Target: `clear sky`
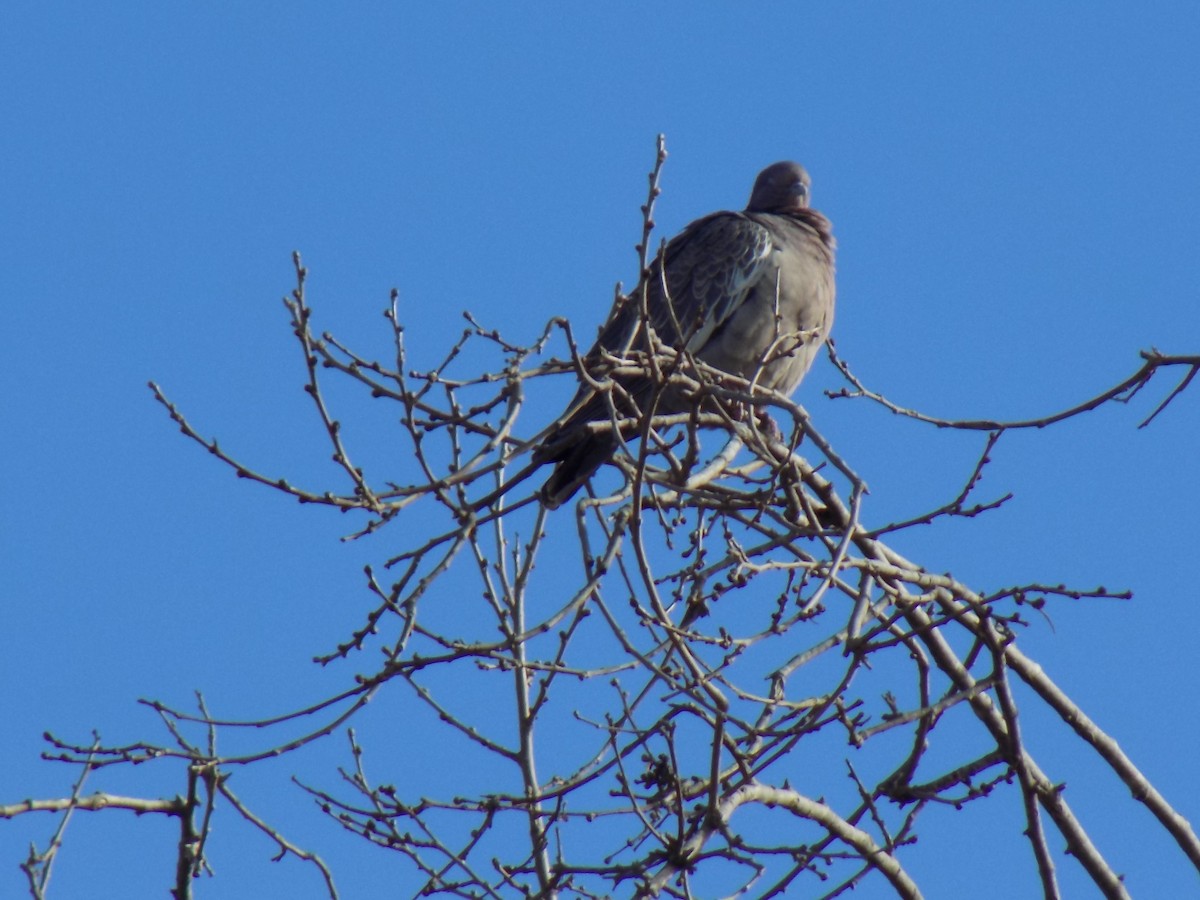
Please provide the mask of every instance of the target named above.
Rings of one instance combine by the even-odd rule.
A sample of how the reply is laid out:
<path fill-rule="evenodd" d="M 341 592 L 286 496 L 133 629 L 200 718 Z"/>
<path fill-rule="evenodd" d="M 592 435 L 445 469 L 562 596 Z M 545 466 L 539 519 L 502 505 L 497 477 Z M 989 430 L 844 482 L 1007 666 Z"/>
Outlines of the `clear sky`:
<path fill-rule="evenodd" d="M 279 300 L 291 287 L 290 252 L 303 251 L 320 324 L 369 349 L 387 352 L 382 309 L 397 286 L 417 363 L 430 363 L 463 329 L 462 309 L 524 341 L 564 314 L 586 335 L 606 314 L 615 281 L 634 278 L 639 212 L 656 133 L 666 133 L 669 152 L 657 222 L 666 236 L 705 211 L 743 206 L 756 171 L 779 158 L 801 159 L 840 240 L 837 348 L 863 378 L 901 403 L 946 417 L 1028 417 L 1077 403 L 1133 372 L 1141 348 L 1200 354 L 1200 6 L 1193 2 L 942 4 L 600 4 L 8 3 L 0 15 L 0 291 L 4 488 L 0 509 L 0 803 L 68 792 L 73 772 L 38 760 L 44 729 L 85 742 L 94 727 L 108 740 L 166 739 L 138 696 L 186 705 L 197 688 L 226 717 L 284 711 L 344 684 L 349 671 L 319 671 L 307 661 L 343 639 L 367 605 L 360 569 L 396 545 L 340 545 L 349 522 L 239 481 L 176 431 L 144 386 L 154 378 L 201 429 L 267 472 L 318 485 L 339 483 L 301 388 L 304 373 Z M 1021 641 L 1189 819 L 1200 820 L 1194 637 L 1200 521 L 1200 383 L 1144 431 L 1135 426 L 1171 386 L 1164 377 L 1135 401 L 1047 431 L 1006 436 L 985 479 L 985 492 L 1017 494 L 1010 506 L 980 520 L 908 535 L 899 549 L 985 589 L 1035 579 L 1135 590 L 1134 602 L 1059 602 Z M 822 360 L 799 394 L 817 424 L 871 485 L 870 523 L 920 513 L 955 494 L 981 441 L 901 422 L 867 404 L 823 399 L 837 374 Z M 1051 777 L 1068 780 L 1073 803 L 1139 898 L 1194 893 L 1197 875 L 1116 780 L 1102 773 L 1062 726 L 1036 718 L 1025 727 Z M 165 822 L 107 814 L 80 816 L 68 834 L 51 897 L 166 896 L 175 835 Z M 340 737 L 301 759 L 276 763 L 272 783 L 241 775 L 246 798 L 331 862 L 344 897 L 402 895 L 415 884 L 400 862 L 344 836 L 286 788 L 290 772 L 329 784 L 346 755 Z M 321 897 L 320 880 L 244 828 L 225 809 L 210 849 L 218 878 L 198 885 L 200 898 Z M 971 819 L 946 814 L 925 840 L 951 840 L 930 896 L 1014 897 L 1003 842 L 988 831 L 986 805 Z M 47 842 L 51 818 L 0 822 L 0 896 L 19 896 L 28 841 Z M 179 782 L 148 767 L 91 784 L 117 792 L 173 795 Z M 1067 896 L 1086 896 L 1071 860 L 1059 857 Z"/>

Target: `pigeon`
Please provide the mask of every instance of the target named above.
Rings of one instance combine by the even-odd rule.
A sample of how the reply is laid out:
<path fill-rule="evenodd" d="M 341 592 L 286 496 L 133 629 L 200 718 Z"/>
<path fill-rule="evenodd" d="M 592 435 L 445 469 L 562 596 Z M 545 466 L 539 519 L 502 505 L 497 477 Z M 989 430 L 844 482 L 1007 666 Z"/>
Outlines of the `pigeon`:
<path fill-rule="evenodd" d="M 637 298 L 619 298 L 583 362 L 590 371 L 602 357 L 650 347 L 641 324 L 647 319 L 658 340 L 677 351 L 683 351 L 715 369 L 788 396 L 799 385 L 829 335 L 835 313 L 835 242 L 829 220 L 809 207 L 810 177 L 800 164 L 784 160 L 767 167 L 757 176 L 746 210 L 717 212 L 694 221 L 668 243 L 647 274 L 646 317 Z M 595 424 L 613 422 L 613 403 L 620 419 L 638 415 L 649 402 L 657 415 L 686 412 L 697 402 L 672 391 L 658 390 L 647 374 L 616 379 L 620 389 L 609 397 L 584 383 L 550 435 L 532 452 L 533 465 L 556 464 L 540 492 L 541 501 L 552 510 L 567 502 L 615 452 L 620 440 L 612 428 L 595 428 Z M 631 428 L 626 439 L 639 433 Z"/>

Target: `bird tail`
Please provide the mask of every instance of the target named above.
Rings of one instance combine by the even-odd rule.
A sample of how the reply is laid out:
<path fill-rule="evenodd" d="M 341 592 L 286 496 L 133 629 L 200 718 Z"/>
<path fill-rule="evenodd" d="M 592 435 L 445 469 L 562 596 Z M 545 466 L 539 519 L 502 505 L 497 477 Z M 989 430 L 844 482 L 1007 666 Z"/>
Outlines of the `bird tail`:
<path fill-rule="evenodd" d="M 471 503 L 470 509 L 477 513 L 491 506 L 499 500 L 541 468 L 544 462 L 540 460 L 534 460 L 511 477 L 503 484 L 482 498 Z"/>
<path fill-rule="evenodd" d="M 568 501 L 614 452 L 615 442 L 610 434 L 592 436 L 570 447 L 556 460 L 557 465 L 541 489 L 541 498 L 548 509 L 556 509 Z"/>

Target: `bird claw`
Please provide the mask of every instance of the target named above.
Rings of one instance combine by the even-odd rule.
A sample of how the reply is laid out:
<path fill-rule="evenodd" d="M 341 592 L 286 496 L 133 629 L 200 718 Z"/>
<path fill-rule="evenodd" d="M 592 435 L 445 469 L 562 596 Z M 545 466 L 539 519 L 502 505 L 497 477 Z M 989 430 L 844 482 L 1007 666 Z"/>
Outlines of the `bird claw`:
<path fill-rule="evenodd" d="M 760 407 L 754 409 L 757 427 L 768 439 L 778 442 L 782 442 L 783 436 L 782 430 L 766 408 Z"/>

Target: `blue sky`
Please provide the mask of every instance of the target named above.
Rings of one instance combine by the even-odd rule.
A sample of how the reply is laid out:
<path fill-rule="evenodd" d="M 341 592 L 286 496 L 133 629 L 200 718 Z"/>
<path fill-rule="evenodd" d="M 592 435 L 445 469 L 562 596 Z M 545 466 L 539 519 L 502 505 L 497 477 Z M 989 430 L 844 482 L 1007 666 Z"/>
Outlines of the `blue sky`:
<path fill-rule="evenodd" d="M 348 673 L 318 670 L 307 661 L 342 639 L 366 607 L 360 568 L 395 545 L 340 545 L 348 521 L 238 481 L 178 434 L 144 387 L 157 380 L 197 426 L 268 473 L 335 484 L 279 298 L 291 289 L 290 252 L 303 252 L 320 323 L 370 351 L 388 350 L 381 311 L 397 286 L 416 364 L 428 364 L 463 330 L 462 309 L 517 339 L 531 339 L 551 316 L 566 314 L 585 335 L 605 316 L 615 282 L 634 278 L 639 212 L 656 133 L 666 133 L 669 153 L 657 219 L 664 237 L 705 211 L 743 206 L 755 172 L 781 157 L 804 161 L 840 241 L 837 347 L 862 378 L 901 403 L 944 417 L 1030 417 L 1078 402 L 1132 373 L 1141 348 L 1200 353 L 1200 7 L 1193 3 L 869 4 L 504 4 L 356 5 L 351 13 L 313 4 L 11 4 L 0 15 L 0 300 L 4 397 L 0 693 L 0 802 L 66 793 L 72 773 L 37 760 L 44 729 L 86 742 L 93 726 L 112 742 L 160 735 L 138 696 L 186 705 L 197 687 L 224 716 L 288 710 L 343 684 Z M 983 489 L 1017 498 L 991 517 L 906 535 L 904 553 L 986 588 L 1034 579 L 1135 590 L 1134 602 L 1058 603 L 1021 641 L 1185 814 L 1200 819 L 1193 749 L 1200 740 L 1192 699 L 1200 687 L 1190 643 L 1200 511 L 1200 394 L 1195 386 L 1147 430 L 1135 426 L 1171 386 L 1162 377 L 1140 398 L 1047 431 L 1008 435 L 997 449 Z M 956 493 L 981 442 L 900 421 L 866 404 L 823 399 L 837 375 L 822 361 L 798 395 L 820 428 L 872 485 L 866 517 L 876 523 L 924 511 Z M 1073 800 L 1138 897 L 1194 891 L 1196 874 L 1128 796 L 1056 723 L 1030 715 L 1043 768 L 1069 782 Z M 165 824 L 120 815 L 80 816 L 70 830 L 51 896 L 164 896 L 174 835 Z M 361 849 L 286 791 L 289 773 L 328 779 L 346 754 L 332 743 L 242 790 L 329 859 L 347 898 L 410 886 L 398 861 Z M 217 879 L 198 885 L 199 897 L 320 896 L 320 882 L 295 861 L 271 865 L 272 848 L 227 815 L 213 840 Z M 978 856 L 913 865 L 937 896 L 1012 897 L 1003 856 L 977 841 Z M 50 818 L 0 823 L 0 895 L 18 894 L 27 842 L 49 838 Z M 147 767 L 92 786 L 133 794 L 175 793 L 177 782 Z M 990 826 L 985 806 L 930 832 L 928 841 Z M 386 429 L 365 453 L 381 468 L 389 461 Z M 408 715 L 399 697 L 381 704 L 390 716 Z M 1075 884 L 1071 860 L 1060 858 L 1065 888 Z"/>

